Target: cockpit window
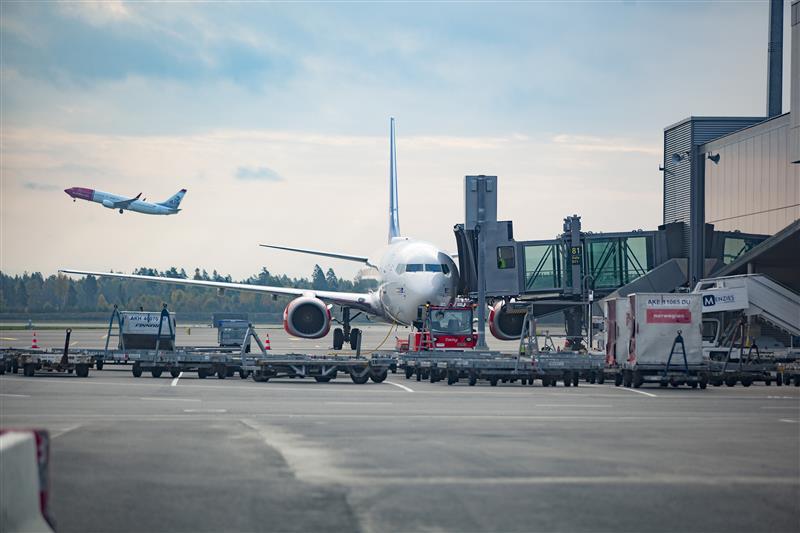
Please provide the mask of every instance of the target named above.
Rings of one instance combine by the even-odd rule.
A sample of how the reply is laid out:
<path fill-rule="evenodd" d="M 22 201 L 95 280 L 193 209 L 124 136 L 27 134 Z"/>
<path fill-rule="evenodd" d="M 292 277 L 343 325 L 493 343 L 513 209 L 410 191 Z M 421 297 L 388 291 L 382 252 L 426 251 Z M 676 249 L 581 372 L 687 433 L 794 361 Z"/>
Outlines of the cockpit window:
<path fill-rule="evenodd" d="M 407 272 L 421 272 L 425 269 L 423 269 L 423 264 L 407 264 L 405 270 Z"/>
<path fill-rule="evenodd" d="M 442 272 L 442 265 L 438 264 L 425 264 L 425 271 L 428 272 Z"/>

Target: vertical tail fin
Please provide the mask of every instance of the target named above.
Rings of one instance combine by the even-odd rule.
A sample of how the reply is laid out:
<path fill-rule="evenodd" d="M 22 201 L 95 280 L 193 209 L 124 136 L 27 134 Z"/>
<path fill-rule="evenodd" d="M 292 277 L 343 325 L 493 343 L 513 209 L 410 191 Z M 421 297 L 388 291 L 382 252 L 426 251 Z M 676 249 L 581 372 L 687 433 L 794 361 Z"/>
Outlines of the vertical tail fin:
<path fill-rule="evenodd" d="M 389 196 L 389 227 L 388 242 L 391 243 L 392 239 L 400 236 L 399 223 L 398 193 L 397 186 L 396 148 L 395 137 L 395 129 L 394 118 L 390 117 L 390 155 Z"/>
<path fill-rule="evenodd" d="M 182 189 L 165 201 L 160 203 L 159 205 L 174 209 L 178 208 L 186 192 L 186 189 Z"/>

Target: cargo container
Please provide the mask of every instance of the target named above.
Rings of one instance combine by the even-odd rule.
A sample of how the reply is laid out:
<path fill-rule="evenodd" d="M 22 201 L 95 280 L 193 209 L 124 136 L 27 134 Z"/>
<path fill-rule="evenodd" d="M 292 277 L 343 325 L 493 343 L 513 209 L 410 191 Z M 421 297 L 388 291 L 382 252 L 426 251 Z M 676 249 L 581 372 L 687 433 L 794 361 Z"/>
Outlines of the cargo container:
<path fill-rule="evenodd" d="M 700 295 L 688 293 L 635 293 L 628 297 L 629 310 L 626 316 L 625 327 L 617 321 L 620 330 L 626 329 L 629 337 L 627 358 L 620 359 L 618 339 L 616 349 L 618 368 L 610 370 L 615 374 L 615 383 L 637 388 L 645 382 L 657 382 L 662 386 L 687 384 L 694 388 L 698 386 L 705 388 L 708 382 L 708 366 L 704 360 L 702 348 L 702 305 Z"/>
<path fill-rule="evenodd" d="M 124 311 L 120 313 L 120 334 L 119 349 L 156 349 L 158 340 L 158 350 L 174 350 L 175 342 L 176 321 L 173 314 L 163 314 L 159 312 L 146 312 L 142 311 L 136 312 Z M 159 339 L 159 325 L 160 327 L 160 342 Z"/>

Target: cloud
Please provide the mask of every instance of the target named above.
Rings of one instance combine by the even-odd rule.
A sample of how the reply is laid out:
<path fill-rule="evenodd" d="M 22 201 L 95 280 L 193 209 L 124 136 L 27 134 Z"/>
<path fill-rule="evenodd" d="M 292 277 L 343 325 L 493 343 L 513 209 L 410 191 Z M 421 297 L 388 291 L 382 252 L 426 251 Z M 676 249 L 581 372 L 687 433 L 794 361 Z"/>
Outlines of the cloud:
<path fill-rule="evenodd" d="M 235 177 L 240 180 L 247 181 L 272 181 L 270 182 L 284 181 L 283 177 L 275 171 L 265 166 L 259 167 L 247 167 L 239 166 L 235 174 Z"/>
<path fill-rule="evenodd" d="M 52 191 L 59 190 L 60 187 L 52 184 L 37 182 L 28 181 L 22 184 L 25 189 L 37 191 Z"/>
<path fill-rule="evenodd" d="M 630 139 L 602 137 L 580 135 L 561 134 L 554 136 L 551 142 L 580 151 L 601 152 L 639 153 L 651 155 L 661 155 L 661 147 L 656 145 L 650 146 L 637 143 Z"/>

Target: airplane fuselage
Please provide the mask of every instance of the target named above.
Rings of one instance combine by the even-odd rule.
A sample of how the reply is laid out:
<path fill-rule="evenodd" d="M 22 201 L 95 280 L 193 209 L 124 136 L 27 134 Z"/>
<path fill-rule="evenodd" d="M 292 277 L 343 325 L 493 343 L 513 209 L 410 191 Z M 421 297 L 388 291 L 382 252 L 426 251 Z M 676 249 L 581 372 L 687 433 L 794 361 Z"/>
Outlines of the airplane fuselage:
<path fill-rule="evenodd" d="M 145 214 L 156 215 L 169 215 L 176 214 L 181 210 L 137 199 L 133 201 L 128 205 L 121 208 L 116 206 L 119 202 L 123 202 L 130 199 L 125 197 L 111 193 L 80 187 L 74 187 L 69 189 L 65 189 L 66 193 L 75 200 L 79 199 L 97 203 L 109 209 L 117 209 L 128 210 Z"/>
<path fill-rule="evenodd" d="M 379 288 L 372 293 L 374 306 L 381 310 L 377 314 L 389 322 L 396 322 L 402 325 L 410 325 L 417 315 L 418 307 L 427 303 L 439 306 L 451 304 L 457 293 L 459 280 L 457 267 L 451 257 L 432 244 L 422 241 L 399 237 L 394 239 L 384 250 L 379 261 L 375 264 L 378 271 Z"/>

